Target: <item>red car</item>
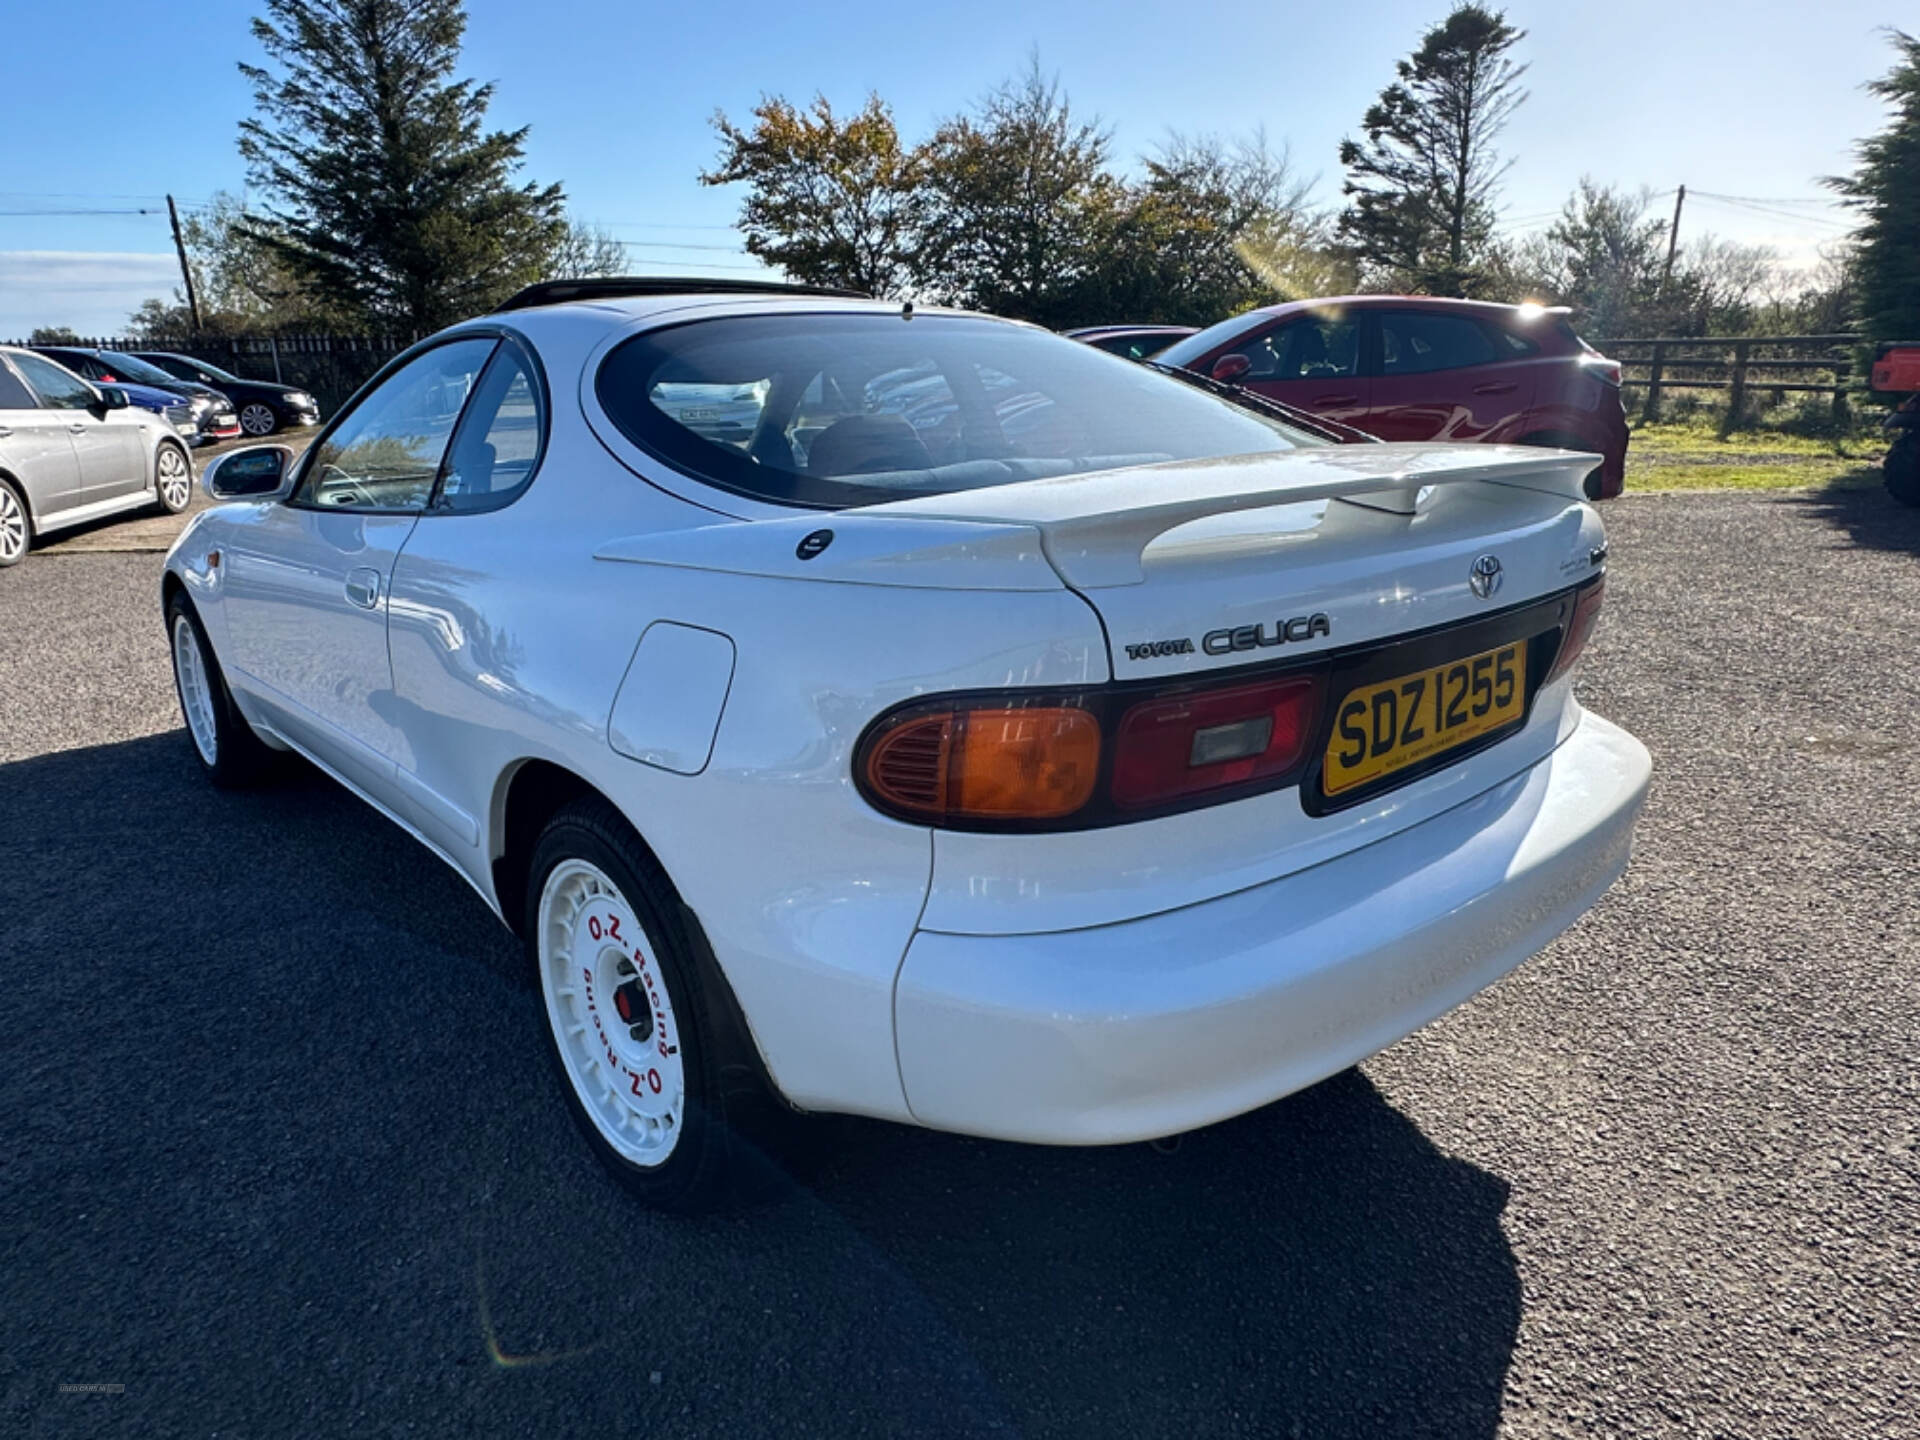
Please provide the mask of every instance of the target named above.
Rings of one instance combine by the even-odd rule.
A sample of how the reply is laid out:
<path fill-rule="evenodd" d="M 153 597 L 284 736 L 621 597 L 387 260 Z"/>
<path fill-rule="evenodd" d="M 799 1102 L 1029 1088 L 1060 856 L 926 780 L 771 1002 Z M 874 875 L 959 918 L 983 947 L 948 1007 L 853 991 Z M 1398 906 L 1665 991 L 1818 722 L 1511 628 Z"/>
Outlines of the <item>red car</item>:
<path fill-rule="evenodd" d="M 1593 499 L 1621 493 L 1628 436 L 1619 364 L 1602 356 L 1575 333 L 1563 308 L 1378 295 L 1287 303 L 1250 311 L 1178 341 L 1154 357 L 1157 362 L 1187 368 L 1391 441 L 1451 440 L 1527 444 L 1596 452 L 1604 461 L 1586 483 Z"/>

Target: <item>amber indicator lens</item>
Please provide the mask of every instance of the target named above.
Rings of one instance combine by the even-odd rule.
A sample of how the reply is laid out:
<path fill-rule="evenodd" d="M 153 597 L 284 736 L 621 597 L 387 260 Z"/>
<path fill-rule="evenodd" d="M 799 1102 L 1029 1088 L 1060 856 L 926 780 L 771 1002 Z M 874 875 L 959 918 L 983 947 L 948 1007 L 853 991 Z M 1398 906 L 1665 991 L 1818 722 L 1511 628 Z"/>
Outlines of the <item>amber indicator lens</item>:
<path fill-rule="evenodd" d="M 907 719 L 883 735 L 868 753 L 866 779 L 875 796 L 893 808 L 930 821 L 949 819 L 1057 819 L 1083 808 L 1093 796 L 1099 779 L 1101 734 L 1097 719 L 1085 709 L 1066 706 L 1004 706 L 944 710 Z"/>
<path fill-rule="evenodd" d="M 1318 674 L 1142 702 L 1126 712 L 1116 733 L 1111 794 L 1114 804 L 1132 809 L 1156 805 L 1211 790 L 1270 779 L 1302 764 L 1319 717 L 1322 680 Z"/>

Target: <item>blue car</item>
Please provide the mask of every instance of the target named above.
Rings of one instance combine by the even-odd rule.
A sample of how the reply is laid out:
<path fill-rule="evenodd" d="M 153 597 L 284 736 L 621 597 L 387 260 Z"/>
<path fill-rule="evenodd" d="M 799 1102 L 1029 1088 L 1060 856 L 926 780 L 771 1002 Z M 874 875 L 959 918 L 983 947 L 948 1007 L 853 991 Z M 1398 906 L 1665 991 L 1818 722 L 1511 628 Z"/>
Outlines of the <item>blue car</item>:
<path fill-rule="evenodd" d="M 200 429 L 193 402 L 176 393 L 145 385 L 116 381 L 114 386 L 124 392 L 132 406 L 153 412 L 166 420 L 174 430 L 191 444 L 198 444 Z"/>

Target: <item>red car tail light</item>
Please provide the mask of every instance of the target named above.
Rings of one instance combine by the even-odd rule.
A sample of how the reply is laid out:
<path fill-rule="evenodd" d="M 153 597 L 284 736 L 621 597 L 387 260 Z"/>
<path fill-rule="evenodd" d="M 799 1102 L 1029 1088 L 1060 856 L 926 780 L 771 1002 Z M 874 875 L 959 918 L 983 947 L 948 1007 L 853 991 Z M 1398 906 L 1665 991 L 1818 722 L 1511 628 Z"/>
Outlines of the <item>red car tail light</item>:
<path fill-rule="evenodd" d="M 1600 614 L 1604 599 L 1605 581 L 1603 576 L 1579 595 L 1554 662 L 1542 684 L 1550 684 L 1573 668 L 1590 639 Z"/>
<path fill-rule="evenodd" d="M 1118 724 L 1110 793 L 1114 805 L 1129 809 L 1158 805 L 1209 790 L 1270 778 L 1295 769 L 1304 758 L 1319 719 L 1322 682 L 1318 673 L 1219 690 L 1204 691 L 1147 700 L 1128 709 Z"/>
<path fill-rule="evenodd" d="M 897 814 L 938 824 L 953 820 L 1019 821 L 1056 819 L 1082 809 L 1093 796 L 1099 777 L 1102 732 L 1096 717 L 1085 709 L 1062 705 L 963 705 L 910 715 L 883 732 L 867 751 L 863 772 L 870 795 Z"/>
<path fill-rule="evenodd" d="M 1581 357 L 1583 367 L 1610 386 L 1616 389 L 1621 388 L 1623 381 L 1622 363 L 1596 354 L 1589 354 Z"/>

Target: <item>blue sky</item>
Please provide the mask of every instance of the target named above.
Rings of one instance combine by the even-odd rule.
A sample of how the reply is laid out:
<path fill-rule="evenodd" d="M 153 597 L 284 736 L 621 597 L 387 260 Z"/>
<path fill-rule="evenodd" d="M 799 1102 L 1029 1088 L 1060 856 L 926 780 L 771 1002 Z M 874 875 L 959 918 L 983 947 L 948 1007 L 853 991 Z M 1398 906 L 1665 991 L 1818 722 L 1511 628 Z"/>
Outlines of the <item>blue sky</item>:
<path fill-rule="evenodd" d="M 695 182 L 716 151 L 708 119 L 717 107 L 742 116 L 763 91 L 803 98 L 818 90 L 845 107 L 878 89 L 912 138 L 1022 66 L 1033 48 L 1082 109 L 1110 125 L 1117 155 L 1128 161 L 1171 130 L 1236 134 L 1263 127 L 1332 202 L 1338 197 L 1337 146 L 1446 0 L 1201 5 L 975 0 L 965 6 L 876 3 L 664 5 L 615 0 L 536 5 L 473 0 L 463 72 L 496 82 L 495 123 L 530 126 L 527 176 L 564 183 L 574 213 L 628 239 L 636 271 L 748 273 L 733 221 L 738 195 Z M 1511 229 L 1544 225 L 1583 172 L 1605 182 L 1691 190 L 1683 230 L 1769 243 L 1801 261 L 1844 228 L 1815 181 L 1849 165 L 1852 142 L 1881 124 L 1881 108 L 1859 88 L 1891 61 L 1880 27 L 1901 18 L 1891 0 L 1515 0 L 1530 93 L 1503 141 L 1514 162 L 1503 197 Z M 9 7 L 0 77 L 10 116 L 0 169 L 0 337 L 59 322 L 87 333 L 113 333 L 143 296 L 167 293 L 176 279 L 163 209 L 147 214 L 23 214 L 160 207 L 166 191 L 191 204 L 245 185 L 234 134 L 251 101 L 235 62 L 258 59 L 247 0 L 196 0 L 188 8 L 107 2 Z"/>

